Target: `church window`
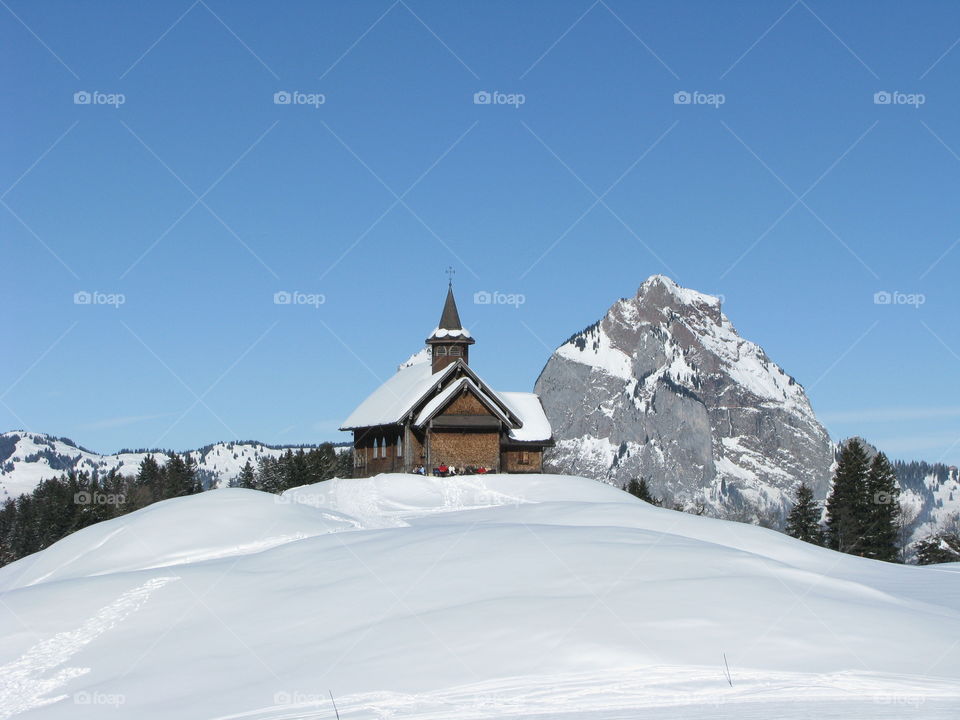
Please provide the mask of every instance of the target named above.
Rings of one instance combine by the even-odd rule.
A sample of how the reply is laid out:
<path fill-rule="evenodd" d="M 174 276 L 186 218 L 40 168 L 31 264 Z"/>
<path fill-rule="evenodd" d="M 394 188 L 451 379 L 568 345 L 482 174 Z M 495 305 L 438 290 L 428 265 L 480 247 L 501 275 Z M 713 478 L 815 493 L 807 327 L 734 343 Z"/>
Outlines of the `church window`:
<path fill-rule="evenodd" d="M 462 352 L 460 346 L 451 346 L 449 349 L 449 356 L 461 356 Z"/>
<path fill-rule="evenodd" d="M 440 356 L 444 356 L 447 355 L 447 348 L 444 346 L 437 346 L 435 350 L 436 350 L 436 355 Z"/>

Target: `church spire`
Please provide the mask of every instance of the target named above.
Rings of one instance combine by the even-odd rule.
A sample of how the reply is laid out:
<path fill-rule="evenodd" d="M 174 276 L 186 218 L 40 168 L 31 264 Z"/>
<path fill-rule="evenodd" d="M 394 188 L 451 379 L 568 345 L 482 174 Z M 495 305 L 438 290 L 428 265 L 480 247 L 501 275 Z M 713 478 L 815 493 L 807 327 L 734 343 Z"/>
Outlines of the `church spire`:
<path fill-rule="evenodd" d="M 438 328 L 448 330 L 462 330 L 462 327 L 452 288 L 452 279 L 448 286 L 448 291 Z"/>
<path fill-rule="evenodd" d="M 439 324 L 426 341 L 431 350 L 433 372 L 437 372 L 453 362 L 462 359 L 464 363 L 468 363 L 469 346 L 475 343 L 468 330 L 462 327 L 453 291 L 451 278 Z"/>

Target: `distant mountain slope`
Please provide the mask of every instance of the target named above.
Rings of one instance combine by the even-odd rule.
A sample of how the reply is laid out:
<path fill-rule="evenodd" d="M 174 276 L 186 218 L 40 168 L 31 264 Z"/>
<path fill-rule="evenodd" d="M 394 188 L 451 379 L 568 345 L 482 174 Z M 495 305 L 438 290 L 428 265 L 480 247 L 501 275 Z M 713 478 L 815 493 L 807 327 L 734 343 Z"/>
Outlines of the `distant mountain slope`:
<path fill-rule="evenodd" d="M 960 474 L 957 467 L 923 462 L 896 462 L 894 465 L 900 487 L 907 542 L 916 542 L 935 532 L 944 531 L 960 531 Z"/>
<path fill-rule="evenodd" d="M 165 450 L 136 450 L 107 455 L 102 455 L 83 448 L 67 438 L 58 438 L 46 434 L 21 431 L 0 433 L 0 500 L 30 492 L 42 480 L 59 476 L 72 470 L 104 474 L 113 469 L 128 475 L 136 474 L 140 464 L 147 455 L 153 454 L 162 465 L 166 460 Z M 236 477 L 248 460 L 255 466 L 261 456 L 278 456 L 290 448 L 295 449 L 302 446 L 271 446 L 254 442 L 220 442 L 188 452 L 196 464 L 204 487 L 223 486 Z"/>
<path fill-rule="evenodd" d="M 550 470 L 587 475 L 621 485 L 632 477 L 646 477 L 654 492 L 672 502 L 703 505 L 708 513 L 724 517 L 779 519 L 789 504 L 791 491 L 802 479 L 813 486 L 817 497 L 824 498 L 829 488 L 832 447 L 828 434 L 815 417 L 802 387 L 753 343 L 741 338 L 721 309 L 720 299 L 681 287 L 659 274 L 645 281 L 634 297 L 617 301 L 599 322 L 572 337 L 551 356 L 535 385 L 559 442 L 547 457 Z"/>

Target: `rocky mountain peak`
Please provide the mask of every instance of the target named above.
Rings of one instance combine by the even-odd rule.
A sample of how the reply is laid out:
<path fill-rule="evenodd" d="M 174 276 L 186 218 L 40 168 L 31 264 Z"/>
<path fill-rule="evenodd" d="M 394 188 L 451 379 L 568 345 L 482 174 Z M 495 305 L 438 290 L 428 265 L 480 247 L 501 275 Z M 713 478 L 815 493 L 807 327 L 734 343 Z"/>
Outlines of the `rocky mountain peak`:
<path fill-rule="evenodd" d="M 598 322 L 572 337 L 553 353 L 536 384 L 558 441 L 547 462 L 555 470 L 585 474 L 619 484 L 643 475 L 661 495 L 684 502 L 702 503 L 721 515 L 730 515 L 731 506 L 741 512 L 779 516 L 788 504 L 791 491 L 802 478 L 826 494 L 832 451 L 828 435 L 816 419 L 802 387 L 769 358 L 759 346 L 741 337 L 721 309 L 721 299 L 683 287 L 663 275 L 647 278 L 634 297 L 618 300 Z"/>
<path fill-rule="evenodd" d="M 719 298 L 680 286 L 676 282 L 664 275 L 653 275 L 640 286 L 635 297 L 638 308 L 657 312 L 664 314 L 671 310 L 675 312 L 688 313 L 698 312 L 705 315 L 716 324 L 722 323 L 721 302 Z"/>

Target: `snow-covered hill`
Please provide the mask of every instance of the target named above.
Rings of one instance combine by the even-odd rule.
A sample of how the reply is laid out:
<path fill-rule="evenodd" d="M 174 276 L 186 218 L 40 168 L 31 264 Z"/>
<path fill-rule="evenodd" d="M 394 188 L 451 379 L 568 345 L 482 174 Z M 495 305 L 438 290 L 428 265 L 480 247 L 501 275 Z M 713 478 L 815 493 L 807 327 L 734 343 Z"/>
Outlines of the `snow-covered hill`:
<path fill-rule="evenodd" d="M 272 496 L 249 490 L 224 489 L 168 501 L 80 531 L 49 548 L 0 569 L 0 718 L 273 719 L 336 717 L 328 692 L 333 692 L 341 718 L 539 718 L 594 720 L 618 718 L 955 718 L 960 710 L 960 573 L 950 566 L 913 567 L 884 564 L 813 547 L 766 529 L 654 508 L 596 481 L 567 476 L 494 476 L 439 479 L 384 474 L 372 479 L 330 481 Z"/>
<path fill-rule="evenodd" d="M 108 455 L 102 455 L 85 449 L 66 438 L 58 438 L 47 434 L 21 431 L 0 433 L 0 500 L 30 492 L 42 480 L 55 477 L 72 470 L 104 474 L 115 468 L 123 474 L 136 474 L 140 464 L 149 452 L 124 452 Z M 205 485 L 224 486 L 239 475 L 240 471 L 248 460 L 255 466 L 261 456 L 277 456 L 286 451 L 285 447 L 269 446 L 258 443 L 220 442 L 189 452 Z M 166 460 L 166 456 L 161 451 L 152 453 L 162 465 Z"/>
<path fill-rule="evenodd" d="M 642 284 L 635 297 L 618 300 L 598 323 L 573 336 L 553 353 L 536 384 L 558 444 L 546 457 L 552 469 L 622 484 L 635 477 L 645 477 L 657 495 L 685 505 L 703 504 L 709 514 L 724 517 L 778 520 L 791 502 L 792 491 L 801 480 L 812 485 L 819 499 L 827 496 L 833 449 L 828 435 L 815 416 L 802 387 L 766 355 L 760 346 L 741 338 L 721 308 L 720 299 L 681 287 L 665 276 L 655 275 Z"/>

